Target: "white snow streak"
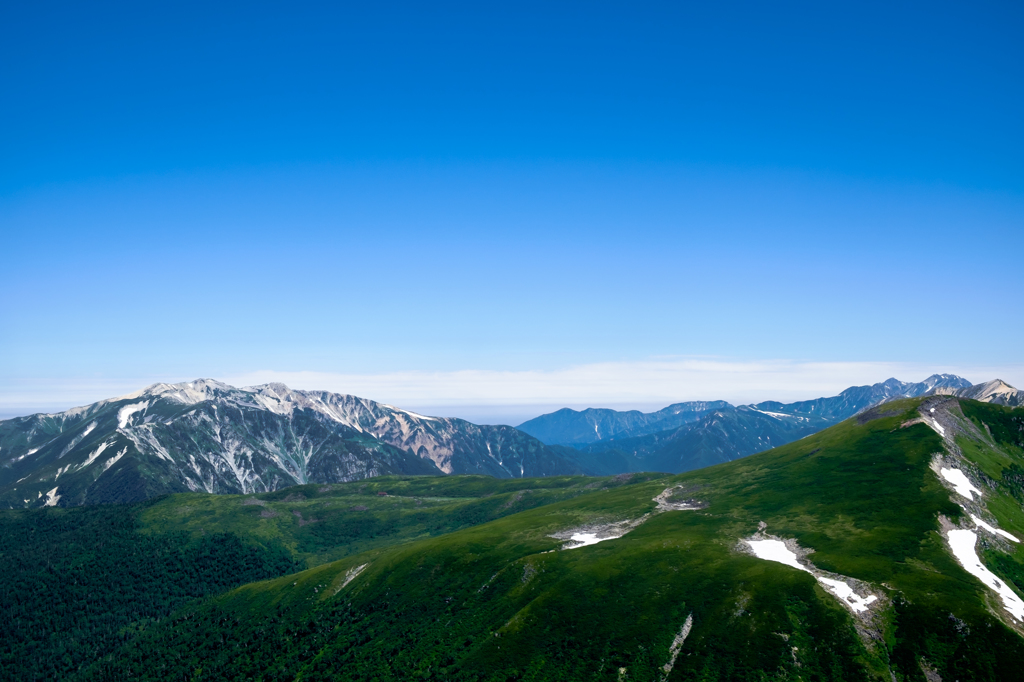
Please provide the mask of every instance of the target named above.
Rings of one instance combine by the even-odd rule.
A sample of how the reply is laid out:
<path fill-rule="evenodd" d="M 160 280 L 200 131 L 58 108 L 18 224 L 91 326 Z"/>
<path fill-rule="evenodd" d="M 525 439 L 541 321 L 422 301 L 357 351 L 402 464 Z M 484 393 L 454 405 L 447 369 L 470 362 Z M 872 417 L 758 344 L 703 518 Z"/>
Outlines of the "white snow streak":
<path fill-rule="evenodd" d="M 975 524 L 977 526 L 993 534 L 1000 535 L 1016 543 L 1020 543 L 1020 540 L 1011 534 L 1003 530 L 994 527 L 982 520 L 973 514 L 970 514 L 970 517 Z"/>
<path fill-rule="evenodd" d="M 439 421 L 437 418 L 424 416 L 413 412 L 392 406 L 388 405 L 382 405 L 396 412 L 400 412 L 413 417 L 419 419 L 430 421 Z"/>
<path fill-rule="evenodd" d="M 58 487 L 54 487 L 52 490 L 47 493 L 47 499 L 44 504 L 44 507 L 54 506 L 55 507 L 61 496 L 56 494 Z"/>
<path fill-rule="evenodd" d="M 811 569 L 799 563 L 797 555 L 792 551 L 780 540 L 767 539 L 769 540 L 744 540 L 758 558 L 783 564 L 812 574 L 823 586 L 856 612 L 862 612 L 868 610 L 868 606 L 878 598 L 873 595 L 863 598 L 858 595 L 844 582 L 816 575 Z"/>
<path fill-rule="evenodd" d="M 863 598 L 858 595 L 844 582 L 819 576 L 817 578 L 819 582 L 827 586 L 834 594 L 847 603 L 856 611 L 860 612 L 868 610 L 868 605 L 875 601 L 877 597 L 873 595 Z"/>
<path fill-rule="evenodd" d="M 123 449 L 114 456 L 107 460 L 104 464 L 104 471 L 108 470 L 112 466 L 121 458 L 126 454 L 128 447 L 126 445 Z"/>
<path fill-rule="evenodd" d="M 106 449 L 113 443 L 111 442 L 102 442 L 94 452 L 89 455 L 85 462 L 84 462 L 77 468 L 80 470 L 92 464 L 102 453 Z"/>
<path fill-rule="evenodd" d="M 750 408 L 754 411 L 779 419 L 795 419 L 799 421 L 807 420 L 806 418 L 795 415 L 791 415 L 787 414 L 761 410 L 754 408 Z"/>
<path fill-rule="evenodd" d="M 1004 582 L 988 570 L 981 562 L 975 550 L 977 536 L 975 532 L 971 530 L 957 529 L 949 531 L 947 536 L 952 552 L 960 564 L 970 573 L 982 581 L 985 585 L 999 594 L 1007 611 L 1018 621 L 1024 621 L 1024 601 Z"/>
<path fill-rule="evenodd" d="M 97 427 L 97 422 L 93 421 L 87 425 L 84 431 L 73 438 L 63 449 L 58 457 L 58 459 L 63 457 L 72 450 Z"/>

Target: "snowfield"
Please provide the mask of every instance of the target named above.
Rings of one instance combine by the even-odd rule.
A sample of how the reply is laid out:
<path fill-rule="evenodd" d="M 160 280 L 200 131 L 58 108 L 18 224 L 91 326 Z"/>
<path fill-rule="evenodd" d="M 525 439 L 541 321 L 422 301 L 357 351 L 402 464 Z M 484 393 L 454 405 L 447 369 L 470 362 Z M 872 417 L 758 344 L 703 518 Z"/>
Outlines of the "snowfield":
<path fill-rule="evenodd" d="M 940 468 L 940 475 L 947 481 L 954 486 L 956 492 L 963 497 L 973 501 L 972 493 L 977 493 L 980 500 L 982 492 L 975 487 L 961 470 L 948 468 Z"/>

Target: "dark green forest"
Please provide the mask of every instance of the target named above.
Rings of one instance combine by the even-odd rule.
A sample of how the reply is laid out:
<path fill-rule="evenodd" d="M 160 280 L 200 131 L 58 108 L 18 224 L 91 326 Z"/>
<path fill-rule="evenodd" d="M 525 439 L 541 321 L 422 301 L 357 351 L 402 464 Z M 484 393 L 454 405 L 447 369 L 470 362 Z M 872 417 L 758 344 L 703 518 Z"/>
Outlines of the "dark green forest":
<path fill-rule="evenodd" d="M 120 505 L 64 509 L 56 508 L 34 511 L 0 512 L 0 669 L 5 680 L 60 680 L 109 652 L 187 602 L 244 584 L 296 571 L 298 564 L 282 546 L 256 546 L 231 533 L 213 533 L 194 539 L 184 531 L 156 536 L 140 533 L 137 509 Z"/>

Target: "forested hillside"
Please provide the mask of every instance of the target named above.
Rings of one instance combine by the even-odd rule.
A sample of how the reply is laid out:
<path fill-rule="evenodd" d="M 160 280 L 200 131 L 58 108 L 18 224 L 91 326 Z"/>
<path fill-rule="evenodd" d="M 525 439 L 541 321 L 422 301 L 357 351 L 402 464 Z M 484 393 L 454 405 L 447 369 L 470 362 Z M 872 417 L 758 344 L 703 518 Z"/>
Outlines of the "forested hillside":
<path fill-rule="evenodd" d="M 566 478 L 500 480 L 483 476 L 380 478 L 360 483 L 300 486 L 260 496 L 225 496 L 189 493 L 169 496 L 138 505 L 113 505 L 0 512 L 0 678 L 14 680 L 70 679 L 76 671 L 133 639 L 189 601 L 224 592 L 233 587 L 286 574 L 358 552 L 457 530 L 587 492 L 602 479 Z"/>
<path fill-rule="evenodd" d="M 274 542 L 259 546 L 243 541 L 238 535 L 213 530 L 193 540 L 187 533 L 141 534 L 137 508 L 115 506 L 0 513 L 0 677 L 9 680 L 65 679 L 81 667 L 103 656 L 190 600 L 221 592 L 239 585 L 295 571 L 299 566 L 290 552 Z"/>

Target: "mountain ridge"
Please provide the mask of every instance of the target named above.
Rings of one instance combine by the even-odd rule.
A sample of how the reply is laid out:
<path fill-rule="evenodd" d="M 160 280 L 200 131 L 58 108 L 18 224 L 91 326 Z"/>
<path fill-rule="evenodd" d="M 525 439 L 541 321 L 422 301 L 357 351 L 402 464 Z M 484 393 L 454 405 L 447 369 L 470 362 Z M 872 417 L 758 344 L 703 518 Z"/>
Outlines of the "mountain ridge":
<path fill-rule="evenodd" d="M 1024 404 L 1024 391 L 1017 389 L 1000 379 L 995 379 L 985 383 L 957 389 L 938 387 L 932 390 L 932 394 L 943 395 L 951 395 L 973 399 L 985 402 L 1013 407 Z"/>
<path fill-rule="evenodd" d="M 904 382 L 893 378 L 871 385 L 850 387 L 837 395 L 785 404 L 777 401 L 765 401 L 755 404 L 734 406 L 724 401 L 676 428 L 653 432 L 640 431 L 636 434 L 586 443 L 575 443 L 574 447 L 582 452 L 576 461 L 585 462 L 588 456 L 601 455 L 604 461 L 622 463 L 632 471 L 646 470 L 676 472 L 687 471 L 747 456 L 803 438 L 883 402 L 899 398 L 916 397 L 940 389 L 953 390 L 966 389 L 972 385 L 964 378 L 949 374 L 935 374 L 920 382 Z M 521 425 L 528 433 L 542 431 L 546 424 L 566 422 L 567 412 L 544 415 Z M 584 411 L 573 413 L 578 421 L 587 418 Z M 597 473 L 612 473 L 608 468 Z"/>
<path fill-rule="evenodd" d="M 388 474 L 485 474 L 501 478 L 580 473 L 579 467 L 530 436 L 508 426 L 480 426 L 457 419 L 424 416 L 367 399 L 322 391 L 297 391 L 278 383 L 239 389 L 217 381 L 204 379 L 176 384 L 156 384 L 136 392 L 58 413 L 33 415 L 0 422 L 0 502 L 12 507 L 138 500 L 167 492 L 263 492 L 306 482 L 333 483 Z"/>
<path fill-rule="evenodd" d="M 357 396 L 314 390 L 294 390 L 279 382 L 239 389 L 208 378 L 174 384 L 158 383 L 129 394 L 56 413 L 30 415 L 0 422 L 0 505 L 10 508 L 138 501 L 173 492 L 246 493 L 273 491 L 294 484 L 343 482 L 385 475 L 483 474 L 505 479 L 562 475 L 612 475 L 642 471 L 680 472 L 736 459 L 797 440 L 883 401 L 924 392 L 970 392 L 990 401 L 1011 400 L 1021 393 L 999 381 L 975 387 L 954 375 L 933 375 L 923 382 L 909 383 L 891 379 L 875 385 L 849 388 L 837 396 L 787 404 L 771 401 L 735 407 L 724 401 L 676 403 L 654 413 L 626 413 L 562 410 L 555 414 L 572 419 L 582 416 L 585 429 L 594 430 L 593 419 L 606 419 L 609 432 L 622 434 L 639 428 L 643 435 L 611 438 L 587 444 L 549 445 L 509 425 L 482 426 L 456 418 L 432 417 Z M 679 425 L 651 433 L 646 432 L 664 425 Z"/>
<path fill-rule="evenodd" d="M 836 396 L 799 401 L 787 404 L 771 401 L 735 406 L 723 400 L 676 403 L 651 413 L 644 413 L 637 410 L 619 411 L 607 408 L 587 408 L 579 411 L 565 408 L 525 421 L 516 427 L 550 445 L 587 444 L 616 438 L 629 438 L 667 430 L 697 420 L 706 413 L 716 410 L 747 407 L 761 411 L 844 419 L 883 400 L 899 397 L 915 397 L 933 391 L 967 389 L 973 386 L 968 380 L 953 374 L 933 374 L 921 382 L 904 382 L 893 378 L 871 385 L 849 387 Z M 677 424 L 668 423 L 667 417 L 681 414 L 694 416 Z M 607 429 L 602 435 L 597 428 L 603 423 L 613 423 L 620 428 Z M 593 432 L 597 437 L 587 438 Z"/>
<path fill-rule="evenodd" d="M 665 430 L 695 421 L 711 410 L 731 406 L 725 401 L 692 401 L 673 404 L 655 412 L 644 413 L 637 410 L 619 411 L 606 408 L 589 408 L 578 411 L 566 408 L 524 422 L 516 427 L 550 445 L 570 445 L 580 443 L 584 444 L 614 438 L 623 434 L 627 437 Z"/>

